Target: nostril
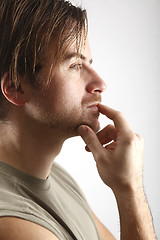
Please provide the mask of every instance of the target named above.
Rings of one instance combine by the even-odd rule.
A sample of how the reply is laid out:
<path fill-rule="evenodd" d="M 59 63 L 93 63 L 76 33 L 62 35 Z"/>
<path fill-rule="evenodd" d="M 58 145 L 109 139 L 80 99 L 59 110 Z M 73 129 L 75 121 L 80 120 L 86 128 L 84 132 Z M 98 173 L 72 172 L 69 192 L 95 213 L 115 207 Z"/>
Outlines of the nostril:
<path fill-rule="evenodd" d="M 96 94 L 101 94 L 103 91 L 99 89 L 96 89 L 92 92 Z"/>
<path fill-rule="evenodd" d="M 86 89 L 88 92 L 93 93 L 99 93 L 99 94 L 105 91 L 106 87 L 106 84 L 103 84 L 103 82 L 96 81 L 88 84 L 87 83 Z"/>
<path fill-rule="evenodd" d="M 100 80 L 99 85 L 98 83 L 94 90 L 94 92 L 102 93 L 103 92 L 106 90 L 106 86 L 105 82 L 101 79 L 100 78 L 101 82 Z"/>
<path fill-rule="evenodd" d="M 102 91 L 98 89 L 94 90 L 95 93 L 101 93 Z"/>

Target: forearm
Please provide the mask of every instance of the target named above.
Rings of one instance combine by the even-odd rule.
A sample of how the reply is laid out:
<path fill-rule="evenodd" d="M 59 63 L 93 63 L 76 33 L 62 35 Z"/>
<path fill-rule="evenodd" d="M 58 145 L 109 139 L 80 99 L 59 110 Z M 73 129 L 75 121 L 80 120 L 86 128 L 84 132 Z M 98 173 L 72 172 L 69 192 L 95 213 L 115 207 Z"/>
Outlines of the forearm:
<path fill-rule="evenodd" d="M 121 234 L 121 240 L 155 240 L 156 238 L 153 225 L 152 218 L 148 204 L 144 193 L 143 188 L 137 189 L 139 190 L 134 190 L 130 188 L 130 189 L 124 192 L 120 193 L 115 193 L 116 198 L 118 206 L 120 218 Z"/>

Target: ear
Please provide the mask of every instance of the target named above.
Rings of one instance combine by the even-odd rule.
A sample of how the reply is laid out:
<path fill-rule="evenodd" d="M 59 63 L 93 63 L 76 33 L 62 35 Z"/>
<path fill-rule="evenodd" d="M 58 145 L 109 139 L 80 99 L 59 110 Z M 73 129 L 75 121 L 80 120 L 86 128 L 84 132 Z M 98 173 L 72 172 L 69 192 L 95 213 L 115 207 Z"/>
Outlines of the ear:
<path fill-rule="evenodd" d="M 25 95 L 23 90 L 21 86 L 22 85 L 20 85 L 17 90 L 14 86 L 13 87 L 10 83 L 9 78 L 9 73 L 7 72 L 5 72 L 1 80 L 1 89 L 3 94 L 8 101 L 17 106 L 23 106 L 26 102 Z"/>

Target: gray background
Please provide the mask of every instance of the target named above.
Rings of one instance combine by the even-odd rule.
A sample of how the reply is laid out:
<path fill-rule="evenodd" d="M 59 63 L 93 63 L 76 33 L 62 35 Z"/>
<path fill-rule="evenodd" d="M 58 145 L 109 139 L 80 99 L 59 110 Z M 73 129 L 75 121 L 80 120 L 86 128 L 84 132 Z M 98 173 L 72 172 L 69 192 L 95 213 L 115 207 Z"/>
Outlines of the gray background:
<path fill-rule="evenodd" d="M 152 212 L 157 236 L 160 240 L 160 159 L 159 155 L 160 145 L 160 112 L 159 108 L 160 104 L 160 98 L 159 94 L 160 90 L 160 0 L 81 0 L 74 3 L 79 3 L 85 8 L 87 8 L 89 21 L 89 39 L 92 51 L 92 56 L 94 61 L 93 66 L 98 73 L 105 81 L 107 85 L 107 90 L 103 95 L 103 103 L 107 105 L 123 112 L 131 126 L 133 130 L 143 136 L 145 142 L 144 159 L 144 186 L 148 201 Z M 111 231 L 118 240 L 119 238 L 119 218 L 115 199 L 111 190 L 103 184 L 98 175 L 92 155 L 84 150 L 84 144 L 80 138 L 76 137 L 65 142 L 62 153 L 57 157 L 57 161 L 68 170 L 77 181 L 82 189 L 92 209 L 100 219 Z M 101 116 L 101 127 L 105 126 L 109 121 L 105 118 Z"/>

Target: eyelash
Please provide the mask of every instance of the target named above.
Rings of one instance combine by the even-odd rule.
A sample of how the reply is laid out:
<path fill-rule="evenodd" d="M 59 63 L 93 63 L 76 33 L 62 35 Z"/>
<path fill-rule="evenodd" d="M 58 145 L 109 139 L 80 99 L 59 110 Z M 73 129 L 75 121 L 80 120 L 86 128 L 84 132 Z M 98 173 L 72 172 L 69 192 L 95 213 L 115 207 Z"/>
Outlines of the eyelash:
<path fill-rule="evenodd" d="M 82 64 L 75 64 L 71 66 L 71 68 L 77 71 L 81 70 L 82 68 Z M 77 68 L 78 66 L 78 70 Z"/>

